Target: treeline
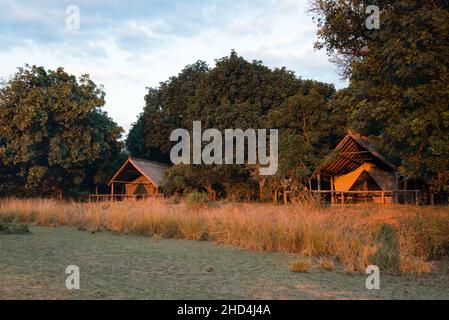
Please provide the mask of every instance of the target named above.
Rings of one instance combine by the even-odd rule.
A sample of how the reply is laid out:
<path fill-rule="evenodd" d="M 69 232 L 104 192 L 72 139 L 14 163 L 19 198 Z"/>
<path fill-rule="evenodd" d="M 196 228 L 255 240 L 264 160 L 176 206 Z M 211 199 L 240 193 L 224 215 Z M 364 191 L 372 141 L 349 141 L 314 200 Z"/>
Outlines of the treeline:
<path fill-rule="evenodd" d="M 397 166 L 404 179 L 437 192 L 449 191 L 449 5 L 445 0 L 422 1 L 414 0 L 377 1 L 353 0 L 342 1 L 314 0 L 312 10 L 318 29 L 317 48 L 326 50 L 340 68 L 342 76 L 349 79 L 349 87 L 337 92 L 332 85 L 300 78 L 285 68 L 271 70 L 259 61 L 248 62 L 233 51 L 230 56 L 217 60 L 213 68 L 201 61 L 188 66 L 179 74 L 149 91 L 145 97 L 145 108 L 128 134 L 125 147 L 133 156 L 169 163 L 171 131 L 178 128 L 192 129 L 192 121 L 202 121 L 203 128 L 230 129 L 279 129 L 279 169 L 276 175 L 268 177 L 259 176 L 257 166 L 207 166 L 197 165 L 173 167 L 168 171 L 164 189 L 168 193 L 183 193 L 195 190 L 208 192 L 211 197 L 226 197 L 230 199 L 268 199 L 278 201 L 288 190 L 293 200 L 301 196 L 301 191 L 310 184 L 309 178 L 314 168 L 350 129 L 366 137 Z M 93 191 L 94 185 L 106 182 L 123 159 L 123 146 L 120 140 L 122 130 L 102 110 L 105 92 L 85 75 L 78 79 L 60 69 L 53 71 L 37 67 L 25 67 L 0 87 L 0 195 L 78 194 Z M 377 4 L 380 14 L 380 29 L 366 28 L 366 7 Z"/>
<path fill-rule="evenodd" d="M 350 80 L 350 87 L 336 92 L 331 85 L 301 79 L 285 69 L 270 70 L 257 61 L 247 62 L 233 51 L 229 57 L 216 61 L 216 66 L 210 69 L 203 61 L 186 67 L 180 74 L 148 92 L 145 108 L 129 134 L 126 144 L 133 155 L 166 162 L 171 145 L 168 138 L 171 130 L 178 128 L 191 128 L 192 120 L 201 120 L 206 128 L 276 128 L 280 130 L 279 170 L 277 176 L 260 178 L 251 166 L 240 167 L 224 166 L 217 167 L 194 166 L 173 168 L 168 174 L 165 189 L 170 193 L 194 189 L 207 190 L 212 194 L 217 192 L 232 198 L 277 198 L 280 192 L 289 190 L 293 196 L 309 184 L 308 178 L 317 164 L 349 129 L 366 137 L 397 166 L 402 177 L 416 188 L 427 188 L 434 192 L 449 191 L 449 7 L 448 1 L 369 1 L 351 0 L 345 1 L 317 0 L 312 2 L 312 10 L 318 29 L 317 49 L 325 49 L 340 68 L 342 76 Z M 367 29 L 367 6 L 379 6 L 380 29 Z"/>
<path fill-rule="evenodd" d="M 188 192 L 192 190 L 207 191 L 211 197 L 225 197 L 235 200 L 268 199 L 277 199 L 277 195 L 283 190 L 298 191 L 303 189 L 314 168 L 344 134 L 344 129 L 341 124 L 345 123 L 345 117 L 340 113 L 335 113 L 331 101 L 335 93 L 333 85 L 298 78 L 294 73 L 284 68 L 272 70 L 265 66 L 259 61 L 248 62 L 233 51 L 230 56 L 217 60 L 214 68 L 209 68 L 205 62 L 200 61 L 187 67 L 178 75 L 161 84 L 158 88 L 151 88 L 145 98 L 146 104 L 144 111 L 132 128 L 126 142 L 129 152 L 136 157 L 159 161 L 169 162 L 170 151 L 173 144 L 169 139 L 171 132 L 178 128 L 192 129 L 192 121 L 201 121 L 203 129 L 214 128 L 223 131 L 227 129 L 279 129 L 279 170 L 275 176 L 259 176 L 257 165 L 193 165 L 172 167 L 167 174 L 164 190 L 168 194 Z"/>
<path fill-rule="evenodd" d="M 111 176 L 121 160 L 120 153 L 123 146 L 119 140 L 123 130 L 100 109 L 105 103 L 103 89 L 92 82 L 86 74 L 77 79 L 67 73 L 61 68 L 54 71 L 35 66 L 22 68 L 8 81 L 2 84 L 0 91 L 0 196 L 29 197 L 47 196 L 58 197 L 79 197 L 93 189 L 96 184 L 105 183 Z"/>

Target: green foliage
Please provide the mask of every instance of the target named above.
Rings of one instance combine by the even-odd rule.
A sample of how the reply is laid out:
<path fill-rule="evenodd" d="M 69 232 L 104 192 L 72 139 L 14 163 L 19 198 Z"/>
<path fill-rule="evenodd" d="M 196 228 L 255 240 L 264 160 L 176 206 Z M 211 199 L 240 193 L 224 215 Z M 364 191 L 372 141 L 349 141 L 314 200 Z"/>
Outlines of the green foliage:
<path fill-rule="evenodd" d="M 338 93 L 334 103 L 335 108 L 348 115 L 348 125 L 358 132 L 371 138 L 383 152 L 400 166 L 400 170 L 404 177 L 429 182 L 433 191 L 449 190 L 449 92 L 448 88 L 449 44 L 449 3 L 445 1 L 412 1 L 408 0 L 380 1 L 350 0 L 346 1 L 316 0 L 313 8 L 317 20 L 319 41 L 316 47 L 325 49 L 341 67 L 344 75 L 350 78 L 350 87 Z M 364 9 L 371 4 L 379 4 L 381 15 L 380 30 L 368 30 L 365 26 L 365 20 L 368 16 Z"/>
<path fill-rule="evenodd" d="M 375 265 L 379 266 L 379 268 L 383 271 L 394 273 L 399 272 L 400 264 L 400 259 L 398 239 L 396 232 L 393 227 L 387 224 L 382 224 L 376 236 L 380 246 L 378 250 L 374 255 L 370 257 L 370 261 Z"/>
<path fill-rule="evenodd" d="M 188 205 L 197 206 L 205 206 L 209 205 L 210 201 L 208 196 L 206 195 L 208 194 L 197 192 L 190 192 L 186 197 L 186 202 Z"/>
<path fill-rule="evenodd" d="M 257 199 L 258 185 L 263 184 L 272 189 L 279 188 L 277 180 L 295 179 L 297 185 L 305 184 L 315 165 L 336 142 L 341 132 L 339 125 L 345 122 L 330 107 L 329 102 L 335 91 L 334 86 L 318 82 L 302 80 L 284 68 L 271 70 L 259 61 L 248 62 L 232 50 L 230 56 L 217 60 L 214 68 L 210 69 L 205 63 L 200 61 L 185 68 L 177 77 L 173 77 L 156 88 L 149 89 L 146 99 L 146 107 L 132 128 L 126 142 L 127 148 L 133 156 L 142 157 L 152 160 L 169 162 L 169 153 L 172 146 L 169 140 L 171 131 L 178 128 L 192 129 L 192 121 L 201 121 L 203 129 L 214 128 L 221 130 L 230 129 L 244 129 L 275 128 L 280 129 L 280 170 L 279 175 L 266 184 L 257 176 L 258 166 L 183 166 L 170 169 L 167 174 L 164 191 L 170 194 L 191 190 L 211 193 L 216 192 L 221 197 L 227 196 L 237 200 Z M 291 188 L 292 183 L 282 187 Z"/>
<path fill-rule="evenodd" d="M 0 188 L 6 192 L 21 191 L 25 194 L 39 195 L 54 194 L 60 195 L 69 191 L 76 192 L 90 187 L 93 182 L 99 183 L 105 182 L 109 166 L 117 157 L 122 147 L 119 140 L 122 130 L 100 109 L 105 103 L 103 89 L 90 80 L 89 75 L 84 75 L 77 79 L 60 68 L 54 71 L 35 66 L 22 68 L 7 82 L 0 88 L 0 161 L 2 165 L 2 182 Z"/>

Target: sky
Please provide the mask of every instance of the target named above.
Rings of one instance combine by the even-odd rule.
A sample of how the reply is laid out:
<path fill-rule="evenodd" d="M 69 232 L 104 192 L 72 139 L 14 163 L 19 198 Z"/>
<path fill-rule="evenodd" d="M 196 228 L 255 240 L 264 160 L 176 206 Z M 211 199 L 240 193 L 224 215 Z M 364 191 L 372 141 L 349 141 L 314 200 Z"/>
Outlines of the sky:
<path fill-rule="evenodd" d="M 330 62 L 324 51 L 315 51 L 316 27 L 308 10 L 310 0 L 150 0 L 146 1 L 96 0 L 16 0 L 0 0 L 0 78 L 7 79 L 25 64 L 42 66 L 49 70 L 62 67 L 68 72 L 77 76 L 88 74 L 98 84 L 102 84 L 106 93 L 106 103 L 103 110 L 127 131 L 143 109 L 147 87 L 156 87 L 161 82 L 178 73 L 187 65 L 203 59 L 213 68 L 215 60 L 229 55 L 232 49 L 249 61 L 260 60 L 266 65 L 272 68 L 285 66 L 304 79 L 312 79 L 335 84 L 337 88 L 345 87 L 347 83 L 341 80 L 336 66 Z"/>

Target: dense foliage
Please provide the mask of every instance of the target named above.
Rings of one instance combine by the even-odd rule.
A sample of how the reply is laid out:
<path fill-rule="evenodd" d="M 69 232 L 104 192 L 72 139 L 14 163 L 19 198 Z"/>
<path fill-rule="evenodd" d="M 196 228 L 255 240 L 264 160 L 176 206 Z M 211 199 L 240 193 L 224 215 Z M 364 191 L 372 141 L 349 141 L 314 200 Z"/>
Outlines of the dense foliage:
<path fill-rule="evenodd" d="M 34 196 L 45 195 L 63 196 L 70 193 L 75 195 L 92 187 L 94 183 L 101 183 L 107 180 L 115 168 L 113 166 L 122 148 L 119 140 L 122 130 L 100 109 L 105 103 L 103 90 L 85 75 L 77 79 L 60 68 L 54 71 L 35 66 L 31 67 L 22 68 L 8 81 L 1 86 L 0 93 L 0 191 L 3 195 L 30 195 Z"/>
<path fill-rule="evenodd" d="M 248 62 L 233 51 L 230 56 L 217 60 L 214 68 L 210 69 L 205 63 L 200 61 L 187 67 L 176 77 L 170 79 L 159 87 L 149 89 L 144 110 L 131 130 L 127 140 L 127 147 L 132 155 L 158 161 L 169 161 L 169 153 L 173 144 L 169 141 L 171 131 L 178 128 L 192 129 L 192 121 L 202 121 L 203 130 L 209 128 L 215 128 L 222 131 L 226 129 L 251 129 L 274 128 L 279 129 L 279 170 L 277 175 L 272 177 L 259 177 L 255 166 L 231 166 L 227 165 L 213 166 L 180 166 L 169 171 L 165 189 L 170 193 L 188 190 L 207 190 L 211 195 L 221 194 L 236 200 L 243 199 L 265 198 L 275 192 L 295 189 L 301 190 L 317 163 L 326 154 L 343 132 L 337 124 L 344 123 L 331 108 L 329 102 L 336 91 L 332 85 L 300 79 L 292 72 L 284 68 L 272 70 L 265 66 L 259 61 Z"/>
<path fill-rule="evenodd" d="M 335 108 L 348 115 L 348 126 L 360 133 L 370 137 L 385 154 L 399 165 L 402 175 L 408 179 L 428 182 L 434 191 L 449 190 L 449 2 L 444 0 L 431 0 L 427 1 L 413 0 L 346 0 L 342 1 L 324 0 L 315 0 L 313 8 L 319 29 L 317 47 L 326 49 L 333 59 L 339 63 L 344 75 L 350 79 L 350 87 L 338 93 L 333 103 Z M 374 4 L 380 7 L 380 29 L 369 30 L 365 25 L 365 21 L 368 17 L 366 7 Z"/>

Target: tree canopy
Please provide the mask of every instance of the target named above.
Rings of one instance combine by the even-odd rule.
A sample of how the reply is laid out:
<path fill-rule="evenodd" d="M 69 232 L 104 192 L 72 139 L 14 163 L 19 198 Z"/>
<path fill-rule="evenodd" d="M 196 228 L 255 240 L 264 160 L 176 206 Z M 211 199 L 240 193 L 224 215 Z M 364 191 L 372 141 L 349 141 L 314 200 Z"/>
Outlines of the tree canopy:
<path fill-rule="evenodd" d="M 17 73 L 0 87 L 0 147 L 1 179 L 0 188 L 5 194 L 15 190 L 15 196 L 21 193 L 33 195 L 60 194 L 69 191 L 87 189 L 94 183 L 102 183 L 108 179 L 112 171 L 111 164 L 117 157 L 123 145 L 118 141 L 123 130 L 100 109 L 105 104 L 103 87 L 97 86 L 86 74 L 77 79 L 60 68 L 46 71 L 43 67 L 28 66 L 18 69 Z"/>
<path fill-rule="evenodd" d="M 178 193 L 184 189 L 202 189 L 214 193 L 218 191 L 235 199 L 264 197 L 273 192 L 276 188 L 280 191 L 291 187 L 291 183 L 282 188 L 278 186 L 278 182 L 295 177 L 296 185 L 304 185 L 316 164 L 342 134 L 344 130 L 339 130 L 338 123 L 344 124 L 331 109 L 329 102 L 335 92 L 333 85 L 298 78 L 293 72 L 284 68 L 271 70 L 259 61 L 248 62 L 232 50 L 230 56 L 217 60 L 213 69 L 201 61 L 187 67 L 178 75 L 161 84 L 158 88 L 150 88 L 146 97 L 145 109 L 133 126 L 126 142 L 128 149 L 132 155 L 158 161 L 168 161 L 170 149 L 173 145 L 169 139 L 171 131 L 180 128 L 191 129 L 193 121 L 201 121 L 203 129 L 214 128 L 219 130 L 232 129 L 280 129 L 280 169 L 277 176 L 267 179 L 257 175 L 254 166 L 221 165 L 215 166 L 194 165 L 175 168 L 169 171 L 165 190 Z"/>
<path fill-rule="evenodd" d="M 449 189 L 449 37 L 449 1 L 440 0 L 421 1 L 415 0 L 380 0 L 376 1 L 354 0 L 335 1 L 329 0 L 314 0 L 312 9 L 319 29 L 317 47 L 326 49 L 333 59 L 342 67 L 343 75 L 349 78 L 350 84 L 348 88 L 338 92 L 333 102 L 335 108 L 347 114 L 347 126 L 363 135 L 368 136 L 387 156 L 398 164 L 401 174 L 407 179 L 427 181 L 435 192 Z M 367 5 L 378 5 L 380 12 L 380 29 L 369 30 L 365 25 Z"/>

